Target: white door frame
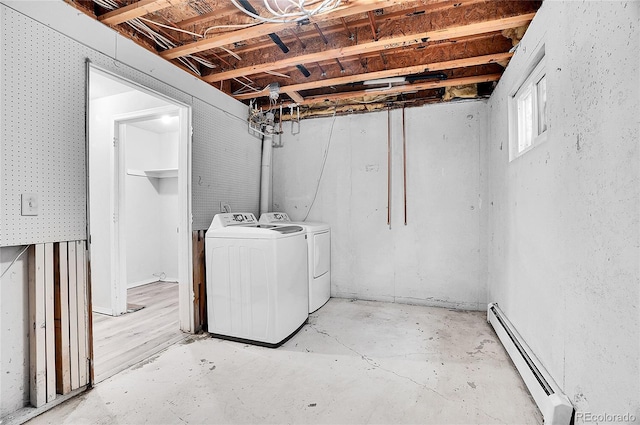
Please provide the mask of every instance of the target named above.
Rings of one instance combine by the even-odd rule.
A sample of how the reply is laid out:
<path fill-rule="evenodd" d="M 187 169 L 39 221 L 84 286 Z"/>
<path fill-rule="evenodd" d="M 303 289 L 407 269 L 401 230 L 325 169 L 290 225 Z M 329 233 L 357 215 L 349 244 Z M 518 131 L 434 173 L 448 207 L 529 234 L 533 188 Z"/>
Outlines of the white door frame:
<path fill-rule="evenodd" d="M 89 63 L 91 69 L 152 96 L 159 98 L 171 104 L 170 106 L 136 111 L 112 117 L 114 136 L 120 138 L 120 128 L 126 123 L 169 113 L 177 114 L 179 118 L 178 181 L 179 220 L 178 237 L 179 318 L 181 331 L 192 333 L 195 331 L 193 298 L 194 300 L 192 264 L 192 196 L 191 171 L 192 167 L 191 148 L 191 122 L 192 112 L 190 106 L 175 100 Z M 113 258 L 111 267 L 112 303 L 116 311 L 126 311 L 126 247 L 119 241 L 123 241 L 126 224 L 120 222 L 124 217 L 124 179 L 126 172 L 124 161 L 124 150 L 121 143 L 116 143 L 113 159 L 114 180 L 112 210 L 116 219 L 111 234 Z"/>

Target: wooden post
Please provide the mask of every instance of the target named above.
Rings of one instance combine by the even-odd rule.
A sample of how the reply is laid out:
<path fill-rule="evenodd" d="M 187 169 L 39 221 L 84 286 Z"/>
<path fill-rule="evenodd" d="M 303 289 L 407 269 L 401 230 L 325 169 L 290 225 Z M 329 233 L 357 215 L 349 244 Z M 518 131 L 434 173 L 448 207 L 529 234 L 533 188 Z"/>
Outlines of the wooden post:
<path fill-rule="evenodd" d="M 56 397 L 56 382 L 55 339 L 54 276 L 54 266 L 53 243 L 44 243 L 44 270 L 45 308 L 44 312 L 45 316 L 45 333 L 46 355 L 46 401 L 51 403 Z"/>
<path fill-rule="evenodd" d="M 193 231 L 192 236 L 193 264 L 193 280 L 194 298 L 195 332 L 206 328 L 207 320 L 206 300 L 205 267 L 205 231 L 201 230 L 199 231 Z"/>
<path fill-rule="evenodd" d="M 45 404 L 47 395 L 46 386 L 47 382 L 46 377 L 46 343 L 45 320 L 45 277 L 44 254 L 44 244 L 35 244 L 29 248 L 29 311 L 30 323 L 29 335 L 30 357 L 30 398 L 31 404 L 35 407 L 39 407 Z"/>
<path fill-rule="evenodd" d="M 86 318 L 87 314 L 86 307 L 86 272 L 85 249 L 84 241 L 76 241 L 76 259 L 77 274 L 76 272 L 77 308 L 78 338 L 79 384 L 81 386 L 88 384 L 87 338 L 87 331 Z"/>
<path fill-rule="evenodd" d="M 56 334 L 56 382 L 57 392 L 61 394 L 68 394 L 71 390 L 70 362 L 69 307 L 69 302 L 68 289 L 69 281 L 68 277 L 67 246 L 67 242 L 59 242 L 54 245 L 55 308 Z"/>
<path fill-rule="evenodd" d="M 69 283 L 68 292 L 69 298 L 68 302 L 69 308 L 70 334 L 70 362 L 71 390 L 79 389 L 80 385 L 79 372 L 78 341 L 77 300 L 77 278 L 76 255 L 76 246 L 75 242 L 68 242 L 68 273 Z"/>

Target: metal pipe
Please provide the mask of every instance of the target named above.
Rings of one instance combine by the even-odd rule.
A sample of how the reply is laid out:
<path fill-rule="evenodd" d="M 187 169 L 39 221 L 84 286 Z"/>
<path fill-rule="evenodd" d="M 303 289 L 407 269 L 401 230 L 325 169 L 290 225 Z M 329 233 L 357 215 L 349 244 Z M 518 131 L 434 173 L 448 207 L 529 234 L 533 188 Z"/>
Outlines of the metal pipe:
<path fill-rule="evenodd" d="M 388 191 L 388 205 L 387 224 L 391 230 L 391 196 L 392 172 L 391 165 L 392 167 L 391 146 L 391 118 L 390 107 L 388 107 L 387 110 L 388 115 L 387 120 L 387 125 L 388 129 L 387 133 L 388 141 L 388 177 L 387 181 L 388 187 L 387 193 Z"/>
<path fill-rule="evenodd" d="M 406 137 L 405 114 L 405 108 L 403 104 L 402 111 L 402 122 L 403 144 L 403 187 L 404 209 L 404 225 L 407 226 L 407 173 L 406 150 Z"/>

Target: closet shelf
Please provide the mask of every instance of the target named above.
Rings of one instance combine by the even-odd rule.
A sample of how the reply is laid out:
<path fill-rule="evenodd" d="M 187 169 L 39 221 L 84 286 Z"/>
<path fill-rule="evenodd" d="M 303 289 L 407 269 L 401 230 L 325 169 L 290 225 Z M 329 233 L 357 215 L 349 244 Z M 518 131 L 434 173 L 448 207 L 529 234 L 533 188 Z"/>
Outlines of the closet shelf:
<path fill-rule="evenodd" d="M 151 178 L 178 178 L 178 168 L 172 168 L 170 169 L 156 169 L 144 170 L 128 169 L 127 172 L 128 175 L 148 177 Z"/>

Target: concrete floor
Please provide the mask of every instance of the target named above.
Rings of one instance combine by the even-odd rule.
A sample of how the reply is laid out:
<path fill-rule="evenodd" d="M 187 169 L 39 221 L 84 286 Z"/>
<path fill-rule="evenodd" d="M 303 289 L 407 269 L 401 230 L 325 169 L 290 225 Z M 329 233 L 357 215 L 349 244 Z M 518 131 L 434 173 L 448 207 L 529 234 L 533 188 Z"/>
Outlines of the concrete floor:
<path fill-rule="evenodd" d="M 35 424 L 74 424 L 263 423 L 387 423 L 469 424 L 477 423 L 542 424 L 541 416 L 498 340 L 486 322 L 484 313 L 452 311 L 446 309 L 385 303 L 334 299 L 310 317 L 308 325 L 286 344 L 275 350 L 199 336 L 193 337 L 99 384 L 92 390 L 49 411 L 29 422 Z"/>

